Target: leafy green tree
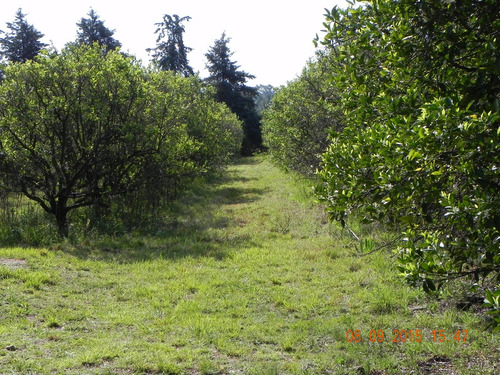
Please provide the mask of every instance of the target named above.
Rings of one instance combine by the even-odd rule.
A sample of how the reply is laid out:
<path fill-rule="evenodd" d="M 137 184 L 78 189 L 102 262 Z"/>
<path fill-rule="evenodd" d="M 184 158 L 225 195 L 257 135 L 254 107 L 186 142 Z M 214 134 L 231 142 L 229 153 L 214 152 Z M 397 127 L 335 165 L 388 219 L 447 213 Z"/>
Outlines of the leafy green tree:
<path fill-rule="evenodd" d="M 216 93 L 215 97 L 217 101 L 225 103 L 240 119 L 243 123 L 244 137 L 242 148 L 242 153 L 246 155 L 250 155 L 262 146 L 262 140 L 259 117 L 256 111 L 254 99 L 257 95 L 257 89 L 246 85 L 247 80 L 255 78 L 254 76 L 244 71 L 239 70 L 239 67 L 236 62 L 231 60 L 232 53 L 229 48 L 228 44 L 230 39 L 223 33 L 220 39 L 216 40 L 214 44 L 205 55 L 208 61 L 207 68 L 210 74 L 206 81 L 214 86 Z"/>
<path fill-rule="evenodd" d="M 97 43 L 107 51 L 110 51 L 121 47 L 121 43 L 117 40 L 113 38 L 114 30 L 108 29 L 95 11 L 91 9 L 88 14 L 88 18 L 84 18 L 82 17 L 79 23 L 77 23 L 78 28 L 77 33 L 77 44 L 93 45 L 93 43 Z"/>
<path fill-rule="evenodd" d="M 0 131 L 2 135 L 0 172 L 10 184 L 12 190 L 21 192 L 55 217 L 60 235 L 68 236 L 67 214 L 76 208 L 98 204 L 104 196 L 124 193 L 128 190 L 141 162 L 154 148 L 145 116 L 147 107 L 147 91 L 144 86 L 145 76 L 140 66 L 130 58 L 123 57 L 120 53 L 111 51 L 103 58 L 100 48 L 95 46 L 70 46 L 55 56 L 42 56 L 32 63 L 11 65 L 5 71 L 6 77 L 0 89 Z"/>
<path fill-rule="evenodd" d="M 169 71 L 160 71 L 151 75 L 149 83 L 149 91 L 156 93 L 151 98 L 149 115 L 154 124 L 158 142 L 155 154 L 148 157 L 142 169 L 140 180 L 146 188 L 145 194 L 153 206 L 160 204 L 162 200 L 170 200 L 176 196 L 179 190 L 195 177 L 220 170 L 227 164 L 231 157 L 239 152 L 243 135 L 240 121 L 225 105 L 214 100 L 212 89 L 194 76 L 185 78 Z"/>
<path fill-rule="evenodd" d="M 0 181 L 9 191 L 21 193 L 38 204 L 48 213 L 54 216 L 61 236 L 68 236 L 68 213 L 82 207 L 92 207 L 95 211 L 88 219 L 103 217 L 112 218 L 116 212 L 128 212 L 142 220 L 144 207 L 155 207 L 174 198 L 179 190 L 194 178 L 223 168 L 233 154 L 239 151 L 242 139 L 241 122 L 225 105 L 214 100 L 213 88 L 195 77 L 184 78 L 171 72 L 148 71 L 134 59 L 114 50 L 102 54 L 102 47 L 94 42 L 93 46 L 69 44 L 61 53 L 38 57 L 31 63 L 9 65 L 5 71 L 5 79 L 0 88 Z"/>
<path fill-rule="evenodd" d="M 499 166 L 500 116 L 499 110 L 500 76 L 500 17 L 497 0 L 489 0 L 478 2 L 450 1 L 402 1 L 376 0 L 342 10 L 335 8 L 327 14 L 327 33 L 323 43 L 330 47 L 331 71 L 325 78 L 340 91 L 339 109 L 345 113 L 345 128 L 331 132 L 331 144 L 324 156 L 323 167 L 320 175 L 324 182 L 319 192 L 333 218 L 344 223 L 351 212 L 368 221 L 382 221 L 400 230 L 404 239 L 399 252 L 400 269 L 413 284 L 423 286 L 426 291 L 434 291 L 451 280 L 459 278 L 470 281 L 474 291 L 490 293 L 492 306 L 500 277 L 500 183 Z"/>
<path fill-rule="evenodd" d="M 329 131 L 333 129 L 340 130 L 342 126 L 342 116 L 336 105 L 338 94 L 333 86 L 324 79 L 329 68 L 326 57 L 319 57 L 317 61 L 309 63 L 303 71 L 301 76 L 280 89 L 274 97 L 270 106 L 264 113 L 262 121 L 262 128 L 264 143 L 274 162 L 285 169 L 295 171 L 312 178 L 320 166 L 321 156 L 326 150 L 329 144 L 328 137 Z"/>
<path fill-rule="evenodd" d="M 21 9 L 18 9 L 15 17 L 15 21 L 11 23 L 7 23 L 7 27 L 11 31 L 7 32 L 1 31 L 0 33 L 4 35 L 0 40 L 0 50 L 3 56 L 3 58 L 11 62 L 25 62 L 32 59 L 39 54 L 40 51 L 48 45 L 39 40 L 45 36 L 27 22 L 25 13 L 24 15 Z"/>
<path fill-rule="evenodd" d="M 161 69 L 175 72 L 187 77 L 195 74 L 188 61 L 187 54 L 193 49 L 184 45 L 183 36 L 185 29 L 182 23 L 191 19 L 189 16 L 181 17 L 175 14 L 172 16 L 165 14 L 162 22 L 155 24 L 158 28 L 155 32 L 158 36 L 156 41 L 157 47 L 147 49 L 148 52 L 153 52 L 153 58 Z"/>

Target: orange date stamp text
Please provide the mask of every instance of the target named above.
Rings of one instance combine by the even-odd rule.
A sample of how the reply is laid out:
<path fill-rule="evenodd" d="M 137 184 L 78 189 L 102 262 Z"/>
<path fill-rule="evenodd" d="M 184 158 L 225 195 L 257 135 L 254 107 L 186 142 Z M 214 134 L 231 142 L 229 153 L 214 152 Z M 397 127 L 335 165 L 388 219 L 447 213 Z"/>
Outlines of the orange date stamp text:
<path fill-rule="evenodd" d="M 349 342 L 356 342 L 354 343 L 365 342 L 379 343 L 386 342 L 402 343 L 411 342 L 422 342 L 425 338 L 421 329 L 409 330 L 402 330 L 396 329 L 392 330 L 392 335 L 388 336 L 384 330 L 371 330 L 368 332 L 363 334 L 359 329 L 350 329 L 346 331 L 346 340 Z M 431 331 L 430 339 L 434 342 L 443 342 L 447 341 L 466 342 L 468 334 L 468 330 L 458 330 L 455 332 L 448 332 L 444 330 L 438 330 L 436 329 Z"/>

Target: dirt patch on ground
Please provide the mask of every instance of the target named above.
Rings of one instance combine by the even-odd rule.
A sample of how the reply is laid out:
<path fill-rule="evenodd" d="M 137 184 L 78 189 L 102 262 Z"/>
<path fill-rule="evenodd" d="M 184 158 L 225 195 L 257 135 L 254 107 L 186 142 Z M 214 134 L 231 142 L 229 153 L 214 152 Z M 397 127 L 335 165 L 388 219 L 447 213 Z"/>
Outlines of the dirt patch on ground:
<path fill-rule="evenodd" d="M 450 359 L 444 356 L 434 356 L 426 361 L 418 362 L 418 366 L 421 373 L 426 374 L 434 374 L 453 375 L 457 375 L 453 367 Z"/>
<path fill-rule="evenodd" d="M 0 265 L 6 266 L 7 268 L 12 269 L 17 269 L 25 267 L 27 267 L 27 263 L 26 260 L 20 259 L 1 259 L 0 257 Z"/>

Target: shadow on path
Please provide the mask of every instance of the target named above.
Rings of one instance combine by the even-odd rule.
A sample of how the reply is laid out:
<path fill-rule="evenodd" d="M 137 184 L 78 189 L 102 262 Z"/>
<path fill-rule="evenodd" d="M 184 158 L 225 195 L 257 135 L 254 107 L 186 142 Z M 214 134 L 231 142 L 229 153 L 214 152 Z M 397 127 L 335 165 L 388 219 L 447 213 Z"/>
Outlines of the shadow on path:
<path fill-rule="evenodd" d="M 229 210 L 222 209 L 227 205 L 251 204 L 259 200 L 268 189 L 261 189 L 250 186 L 258 178 L 249 178 L 242 175 L 242 169 L 257 168 L 261 161 L 253 158 L 240 158 L 221 176 L 210 181 L 196 186 L 174 203 L 170 212 L 163 214 L 162 224 L 155 235 L 129 235 L 113 237 L 106 236 L 83 241 L 77 244 L 59 246 L 60 249 L 79 258 L 124 263 L 140 262 L 159 258 L 172 259 L 181 259 L 187 257 L 210 256 L 220 259 L 225 258 L 230 252 L 239 247 L 255 246 L 248 234 L 238 233 L 238 223 Z"/>

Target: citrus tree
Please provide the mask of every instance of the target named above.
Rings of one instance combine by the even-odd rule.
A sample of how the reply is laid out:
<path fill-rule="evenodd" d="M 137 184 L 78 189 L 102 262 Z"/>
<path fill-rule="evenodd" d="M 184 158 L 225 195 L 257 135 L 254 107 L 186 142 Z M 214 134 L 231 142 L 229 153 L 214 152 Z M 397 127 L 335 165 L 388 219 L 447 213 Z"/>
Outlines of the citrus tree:
<path fill-rule="evenodd" d="M 12 64 L 5 69 L 5 79 L 0 89 L 0 131 L 2 135 L 2 172 L 7 175 L 13 187 L 41 205 L 44 210 L 55 216 L 60 235 L 67 236 L 67 215 L 69 211 L 81 207 L 96 204 L 103 195 L 125 192 L 129 180 L 133 178 L 139 160 L 152 151 L 148 139 L 149 127 L 145 126 L 143 119 L 146 105 L 143 72 L 135 62 L 114 51 L 103 57 L 100 49 L 87 46 L 66 48 L 60 55 L 45 55 L 25 64 Z"/>
<path fill-rule="evenodd" d="M 469 281 L 474 290 L 480 289 L 490 297 L 489 303 L 498 309 L 498 285 L 500 270 L 500 182 L 499 164 L 500 20 L 496 1 L 398 1 L 375 0 L 352 5 L 344 10 L 334 9 L 327 14 L 327 34 L 322 42 L 330 49 L 331 71 L 326 77 L 341 93 L 339 105 L 344 114 L 345 128 L 331 133 L 331 143 L 324 157 L 320 176 L 324 183 L 317 191 L 326 204 L 332 218 L 344 223 L 353 212 L 367 221 L 381 221 L 393 226 L 404 234 L 399 254 L 400 269 L 409 281 L 432 292 L 449 281 L 458 278 Z"/>
<path fill-rule="evenodd" d="M 131 193 L 158 203 L 165 195 L 168 200 L 179 186 L 202 174 L 222 168 L 239 149 L 242 138 L 241 124 L 225 105 L 215 102 L 212 91 L 197 79 L 180 77 L 168 72 L 147 71 L 134 58 L 125 56 L 117 50 L 105 51 L 96 42 L 92 45 L 70 45 L 59 54 L 46 53 L 29 62 L 11 64 L 5 68 L 5 77 L 0 89 L 0 172 L 4 187 L 11 191 L 19 192 L 37 203 L 48 213 L 55 217 L 60 236 L 68 236 L 68 213 L 81 207 L 89 206 L 110 208 L 114 196 L 127 196 L 126 203 L 132 203 Z"/>
<path fill-rule="evenodd" d="M 333 129 L 339 130 L 342 126 L 342 115 L 337 106 L 338 95 L 334 87 L 324 78 L 330 68 L 326 56 L 318 56 L 318 60 L 308 64 L 299 77 L 278 90 L 273 99 L 270 106 L 264 113 L 262 123 L 262 128 L 264 143 L 275 163 L 288 170 L 292 170 L 312 178 L 320 165 L 322 155 L 326 150 L 329 143 L 328 138 L 329 131 Z"/>

